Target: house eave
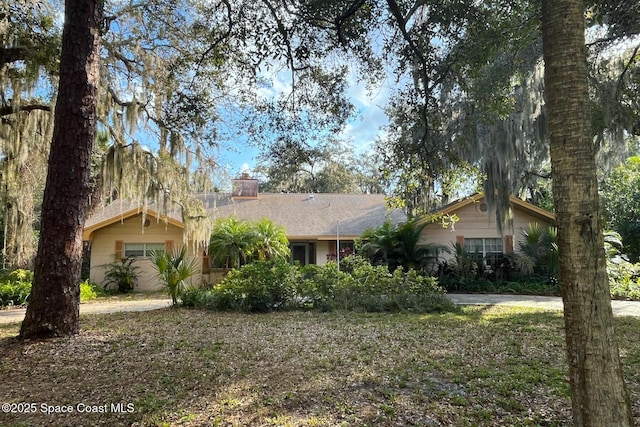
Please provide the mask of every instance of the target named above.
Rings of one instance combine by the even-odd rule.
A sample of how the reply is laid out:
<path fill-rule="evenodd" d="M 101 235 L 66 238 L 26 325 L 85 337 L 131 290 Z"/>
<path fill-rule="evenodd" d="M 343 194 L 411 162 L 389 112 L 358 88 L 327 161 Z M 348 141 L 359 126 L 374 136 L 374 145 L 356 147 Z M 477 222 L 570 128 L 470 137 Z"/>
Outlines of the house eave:
<path fill-rule="evenodd" d="M 100 222 L 87 227 L 83 231 L 83 240 L 88 241 L 93 240 L 93 233 L 101 229 L 116 223 L 125 221 L 127 219 L 143 213 L 142 208 L 134 208 Z M 180 228 L 185 228 L 182 222 L 161 214 L 153 210 L 147 209 L 144 213 L 148 216 L 152 217 L 159 221 L 162 221 Z"/>
<path fill-rule="evenodd" d="M 526 212 L 530 215 L 547 222 L 555 222 L 555 216 L 554 214 L 525 201 L 522 200 L 514 196 L 510 196 L 509 199 L 511 204 L 518 207 L 522 211 Z M 476 194 L 454 203 L 442 209 L 435 212 L 431 215 L 416 221 L 419 224 L 429 221 L 432 216 L 439 216 L 451 214 L 470 204 L 479 202 L 484 199 L 484 193 L 476 193 Z"/>

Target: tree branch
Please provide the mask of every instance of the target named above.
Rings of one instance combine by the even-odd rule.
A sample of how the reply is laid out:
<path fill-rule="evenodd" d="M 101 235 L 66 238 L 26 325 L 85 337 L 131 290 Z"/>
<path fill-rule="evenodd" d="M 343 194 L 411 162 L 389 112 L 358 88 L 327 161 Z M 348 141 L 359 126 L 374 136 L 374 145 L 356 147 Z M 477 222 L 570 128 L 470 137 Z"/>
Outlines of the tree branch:
<path fill-rule="evenodd" d="M 27 52 L 26 48 L 20 47 L 11 47 L 7 48 L 0 48 L 0 66 L 20 60 L 26 58 Z"/>
<path fill-rule="evenodd" d="M 229 38 L 231 34 L 232 29 L 233 25 L 232 10 L 230 3 L 226 0 L 222 0 L 222 2 L 226 8 L 227 28 L 225 32 L 218 37 L 216 39 L 207 49 L 201 56 L 196 65 L 196 75 L 205 59 L 212 51 L 218 47 L 220 43 Z"/>
<path fill-rule="evenodd" d="M 0 117 L 6 116 L 14 114 L 18 112 L 28 112 L 36 110 L 47 111 L 51 111 L 51 106 L 43 104 L 31 104 L 27 105 L 23 105 L 16 107 L 9 105 L 3 105 L 0 109 Z"/>
<path fill-rule="evenodd" d="M 624 77 L 630 68 L 632 64 L 636 63 L 636 58 L 640 49 L 640 43 L 634 49 L 629 59 L 626 63 L 623 70 L 618 78 L 618 81 L 616 87 L 616 99 L 620 101 L 620 98 L 624 83 Z"/>
<path fill-rule="evenodd" d="M 342 25 L 358 11 L 364 4 L 366 0 L 357 0 L 350 5 L 344 13 L 335 20 L 336 31 L 337 33 L 338 41 L 341 45 L 346 46 L 346 43 L 342 35 Z"/>

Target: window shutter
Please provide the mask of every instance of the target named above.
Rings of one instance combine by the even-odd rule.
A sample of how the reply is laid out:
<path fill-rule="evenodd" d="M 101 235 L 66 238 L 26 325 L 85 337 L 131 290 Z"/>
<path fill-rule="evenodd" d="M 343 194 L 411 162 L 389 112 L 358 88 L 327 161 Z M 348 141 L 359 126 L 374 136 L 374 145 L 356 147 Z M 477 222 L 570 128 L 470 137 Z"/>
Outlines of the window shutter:
<path fill-rule="evenodd" d="M 209 274 L 211 270 L 210 267 L 210 262 L 209 257 L 207 253 L 203 251 L 202 256 L 202 273 L 205 274 Z"/>
<path fill-rule="evenodd" d="M 119 261 L 123 259 L 124 257 L 124 241 L 120 240 L 116 240 L 118 241 L 115 241 L 115 261 Z"/>
<path fill-rule="evenodd" d="M 336 249 L 337 245 L 337 241 L 336 241 L 330 240 L 332 241 L 328 241 L 328 246 L 327 261 L 336 260 L 338 255 Z"/>
<path fill-rule="evenodd" d="M 456 244 L 457 244 L 464 248 L 464 237 L 463 235 L 459 235 L 457 236 L 456 237 Z"/>
<path fill-rule="evenodd" d="M 507 253 L 512 253 L 514 252 L 513 239 L 513 235 L 505 235 L 504 238 L 504 252 Z"/>
<path fill-rule="evenodd" d="M 166 241 L 165 242 L 165 248 L 164 248 L 166 253 L 172 253 L 174 248 L 174 243 L 172 240 L 168 240 Z"/>

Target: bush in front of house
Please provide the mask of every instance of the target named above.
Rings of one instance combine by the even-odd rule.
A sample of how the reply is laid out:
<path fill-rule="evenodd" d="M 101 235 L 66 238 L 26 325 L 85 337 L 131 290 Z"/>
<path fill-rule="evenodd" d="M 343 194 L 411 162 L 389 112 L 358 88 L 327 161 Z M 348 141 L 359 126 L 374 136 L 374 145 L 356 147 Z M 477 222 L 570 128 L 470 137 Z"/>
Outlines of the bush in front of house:
<path fill-rule="evenodd" d="M 373 266 L 366 259 L 356 256 L 345 258 L 341 265 L 345 272 L 350 275 L 352 280 L 345 286 L 339 286 L 336 296 L 337 308 L 349 310 L 372 312 L 395 312 L 402 311 L 425 312 L 436 312 L 453 311 L 456 306 L 446 297 L 445 290 L 439 286 L 436 278 L 422 275 L 412 269 L 406 271 L 401 267 L 396 268 L 392 274 L 385 266 Z"/>
<path fill-rule="evenodd" d="M 385 266 L 373 266 L 365 259 L 355 256 L 345 258 L 341 263 L 345 271 L 339 270 L 336 264 L 331 262 L 321 266 L 313 265 L 299 267 L 280 260 L 254 262 L 232 271 L 221 283 L 208 290 L 189 289 L 183 294 L 182 301 L 185 306 L 244 312 L 260 312 L 295 309 L 326 311 L 340 310 L 370 312 L 395 312 L 402 311 L 425 312 L 438 312 L 455 310 L 455 306 L 446 296 L 443 289 L 438 286 L 435 278 L 422 276 L 413 270 L 405 271 L 399 268 L 392 275 Z"/>
<path fill-rule="evenodd" d="M 0 306 L 18 306 L 27 304 L 32 287 L 33 276 L 33 272 L 29 270 L 18 269 L 10 272 L 0 273 Z M 80 283 L 80 301 L 83 302 L 95 299 L 102 293 L 101 287 L 87 280 Z"/>
<path fill-rule="evenodd" d="M 127 293 L 133 290 L 138 283 L 139 267 L 135 264 L 136 258 L 134 257 L 127 257 L 106 265 L 104 285 L 104 290 L 109 291 L 111 286 L 116 291 L 120 293 Z"/>
<path fill-rule="evenodd" d="M 296 298 L 296 284 L 299 279 L 299 270 L 284 260 L 277 259 L 275 260 L 259 260 L 230 271 L 226 277 L 200 298 L 200 302 L 207 308 L 224 311 L 255 312 L 265 312 L 293 308 L 297 305 Z M 195 298 L 191 297 L 191 302 Z"/>
<path fill-rule="evenodd" d="M 94 283 L 87 279 L 80 283 L 80 302 L 84 302 L 97 299 L 99 296 L 103 296 L 105 294 L 103 289 L 98 285 Z"/>
<path fill-rule="evenodd" d="M 33 273 L 30 270 L 19 269 L 8 272 L 3 272 L 0 276 L 0 306 L 14 306 L 26 304 L 31 291 L 33 277 Z"/>
<path fill-rule="evenodd" d="M 163 250 L 151 252 L 150 257 L 153 266 L 157 273 L 157 277 L 161 281 L 164 288 L 172 299 L 172 305 L 177 305 L 179 299 L 187 286 L 187 281 L 193 276 L 199 273 L 199 266 L 195 259 L 189 257 L 187 253 L 187 248 L 183 246 L 172 251 L 167 251 Z"/>
<path fill-rule="evenodd" d="M 301 278 L 297 284 L 297 293 L 299 297 L 299 302 L 300 308 L 321 311 L 332 311 L 336 309 L 336 305 L 345 304 L 344 293 L 344 289 L 349 289 L 352 285 L 353 279 L 350 274 L 340 270 L 335 262 L 330 262 L 323 265 L 310 264 L 300 268 L 301 274 Z"/>
<path fill-rule="evenodd" d="M 640 300 L 640 263 L 633 264 L 629 260 L 621 251 L 622 247 L 621 240 L 619 245 L 611 244 L 615 241 L 610 232 L 609 236 L 605 235 L 605 251 L 607 255 L 607 268 L 609 279 L 612 298 L 619 299 Z M 618 235 L 613 237 L 620 237 Z"/>

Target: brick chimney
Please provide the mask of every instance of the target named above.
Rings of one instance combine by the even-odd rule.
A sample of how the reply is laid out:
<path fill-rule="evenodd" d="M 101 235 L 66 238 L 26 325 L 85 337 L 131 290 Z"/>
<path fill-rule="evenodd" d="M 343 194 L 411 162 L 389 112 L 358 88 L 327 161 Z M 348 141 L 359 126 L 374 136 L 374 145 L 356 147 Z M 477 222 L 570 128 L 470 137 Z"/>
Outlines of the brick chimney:
<path fill-rule="evenodd" d="M 250 178 L 250 174 L 246 172 L 243 172 L 240 177 L 232 181 L 232 198 L 237 199 L 258 199 L 258 180 Z"/>

